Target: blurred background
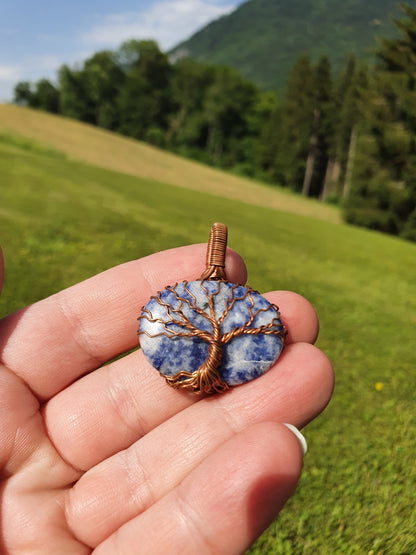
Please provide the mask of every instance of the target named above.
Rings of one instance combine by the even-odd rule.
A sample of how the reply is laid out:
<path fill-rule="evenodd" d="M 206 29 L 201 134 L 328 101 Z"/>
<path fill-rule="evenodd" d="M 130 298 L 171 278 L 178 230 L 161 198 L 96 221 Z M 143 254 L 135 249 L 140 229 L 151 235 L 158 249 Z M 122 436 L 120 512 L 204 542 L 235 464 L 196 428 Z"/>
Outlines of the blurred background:
<path fill-rule="evenodd" d="M 416 484 L 415 458 L 416 192 L 416 3 L 387 0 L 203 0 L 143 1 L 47 3 L 0 3 L 0 236 L 6 270 L 1 316 L 119 263 L 171 247 L 206 241 L 212 222 L 221 220 L 229 227 L 229 243 L 247 262 L 250 284 L 261 291 L 291 288 L 312 301 L 322 322 L 318 345 L 333 360 L 337 387 L 328 409 L 305 430 L 310 446 L 298 491 L 281 515 L 251 549 L 250 553 L 303 554 L 416 554 L 414 491 Z"/>

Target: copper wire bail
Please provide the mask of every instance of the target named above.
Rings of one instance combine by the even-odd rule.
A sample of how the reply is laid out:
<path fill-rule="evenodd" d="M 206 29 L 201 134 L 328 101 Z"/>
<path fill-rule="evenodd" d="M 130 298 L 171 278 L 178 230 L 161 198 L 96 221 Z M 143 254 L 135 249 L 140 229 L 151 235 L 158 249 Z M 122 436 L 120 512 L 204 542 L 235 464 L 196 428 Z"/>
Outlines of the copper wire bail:
<path fill-rule="evenodd" d="M 228 234 L 227 225 L 220 223 L 214 223 L 211 227 L 209 240 L 208 242 L 206 260 L 206 269 L 202 274 L 200 278 L 202 280 L 225 280 L 227 279 L 225 271 L 225 259 Z"/>

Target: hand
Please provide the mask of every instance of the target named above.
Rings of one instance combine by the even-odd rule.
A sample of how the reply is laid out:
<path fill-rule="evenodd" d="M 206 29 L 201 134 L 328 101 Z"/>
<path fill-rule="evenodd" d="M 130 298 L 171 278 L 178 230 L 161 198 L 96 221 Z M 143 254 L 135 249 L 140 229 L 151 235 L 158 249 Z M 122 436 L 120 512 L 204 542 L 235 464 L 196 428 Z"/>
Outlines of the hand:
<path fill-rule="evenodd" d="M 280 423 L 287 422 L 300 428 L 321 412 L 331 396 L 333 381 L 332 369 L 326 357 L 312 345 L 319 329 L 316 315 L 309 303 L 295 293 L 275 292 L 264 296 L 278 305 L 289 332 L 286 346 L 277 364 L 261 377 L 226 393 L 202 399 L 170 388 L 138 350 L 108 365 L 102 365 L 137 345 L 137 315 L 153 293 L 177 281 L 197 279 L 205 262 L 205 245 L 195 245 L 161 253 L 114 268 L 0 320 L 0 459 L 2 474 L 0 519 L 2 528 L 0 552 L 7 554 L 112 554 L 180 554 L 242 553 L 271 522 L 295 489 L 302 468 L 302 453 L 296 436 Z M 246 270 L 240 258 L 229 248 L 226 259 L 228 280 L 244 282 Z"/>

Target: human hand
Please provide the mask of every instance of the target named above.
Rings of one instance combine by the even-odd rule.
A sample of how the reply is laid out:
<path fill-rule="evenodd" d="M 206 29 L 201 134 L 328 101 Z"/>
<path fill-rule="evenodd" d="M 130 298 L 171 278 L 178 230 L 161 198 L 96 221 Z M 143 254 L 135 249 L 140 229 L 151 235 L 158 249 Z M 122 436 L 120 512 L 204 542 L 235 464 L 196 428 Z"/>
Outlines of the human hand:
<path fill-rule="evenodd" d="M 171 389 L 138 350 L 106 366 L 102 365 L 137 345 L 136 318 L 150 296 L 172 282 L 197 279 L 205 260 L 205 245 L 195 245 L 161 253 L 111 269 L 0 320 L 0 393 L 1 535 L 0 552 L 6 554 L 114 554 L 179 553 L 183 554 L 242 553 L 276 516 L 295 489 L 302 468 L 302 453 L 295 435 L 280 423 L 287 422 L 301 428 L 323 410 L 332 393 L 333 377 L 330 361 L 312 345 L 318 332 L 317 316 L 307 301 L 292 292 L 274 292 L 265 296 L 280 307 L 283 320 L 289 330 L 286 346 L 276 365 L 261 377 L 224 394 L 201 398 Z M 227 249 L 226 269 L 229 281 L 244 282 L 246 268 L 236 253 Z"/>

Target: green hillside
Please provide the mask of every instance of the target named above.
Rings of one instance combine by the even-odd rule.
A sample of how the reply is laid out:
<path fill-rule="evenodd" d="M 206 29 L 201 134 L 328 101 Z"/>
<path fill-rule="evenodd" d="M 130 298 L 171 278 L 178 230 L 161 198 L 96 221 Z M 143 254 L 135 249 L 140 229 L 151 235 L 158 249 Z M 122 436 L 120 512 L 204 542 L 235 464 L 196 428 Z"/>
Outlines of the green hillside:
<path fill-rule="evenodd" d="M 38 112 L 37 126 L 28 116 L 29 137 L 13 128 L 10 115 L 7 132 L 0 129 L 0 241 L 5 253 L 6 277 L 0 304 L 2 315 L 116 264 L 163 249 L 205 240 L 211 223 L 223 220 L 229 227 L 229 245 L 241 253 L 247 264 L 250 284 L 260 290 L 292 289 L 309 298 L 316 307 L 322 325 L 318 344 L 332 360 L 336 375 L 336 390 L 332 401 L 325 413 L 304 431 L 310 447 L 298 491 L 280 517 L 249 552 L 253 554 L 408 554 L 416 552 L 414 498 L 416 468 L 414 464 L 416 419 L 414 405 L 416 355 L 414 345 L 416 302 L 416 244 L 321 219 L 243 201 L 175 185 L 156 177 L 161 167 L 169 168 L 169 176 L 174 176 L 173 160 L 154 150 L 153 175 L 140 176 L 140 162 L 147 171 L 153 166 L 145 160 L 151 154 L 138 143 L 97 130 L 97 135 L 88 135 L 89 127 L 73 122 L 66 140 L 54 145 L 50 116 Z M 136 154 L 135 172 L 98 167 L 100 158 L 104 167 L 109 140 L 113 147 L 112 164 L 124 167 L 123 150 Z M 203 166 L 193 165 L 193 179 L 206 179 Z M 81 160 L 81 146 L 88 138 L 90 153 Z M 240 195 L 253 184 L 248 180 L 240 180 Z M 53 119 L 56 128 L 66 129 L 66 120 Z M 49 136 L 49 141 L 34 140 L 35 134 Z M 185 166 L 177 165 L 178 181 Z M 96 156 L 90 164 L 84 158 Z"/>
<path fill-rule="evenodd" d="M 391 36 L 395 30 L 390 17 L 401 15 L 397 0 L 322 0 L 318 2 L 314 0 L 249 0 L 229 15 L 223 17 L 211 23 L 184 42 L 178 45 L 171 53 L 175 58 L 187 55 L 204 62 L 227 65 L 238 69 L 244 76 L 268 89 L 282 89 L 285 85 L 288 74 L 296 59 L 302 54 L 307 53 L 315 63 L 321 54 L 328 55 L 335 70 L 339 70 L 344 63 L 347 56 L 352 53 L 361 59 L 373 62 L 372 50 L 377 36 Z M 408 0 L 407 4 L 415 6 L 414 0 Z"/>
<path fill-rule="evenodd" d="M 171 184 L 228 198 L 241 200 L 253 204 L 275 208 L 333 222 L 341 222 L 340 214 L 338 209 L 312 199 L 302 198 L 276 186 L 268 186 L 212 168 L 172 154 L 145 143 L 107 132 L 97 127 L 43 112 L 0 103 L 0 133 L 16 133 L 62 151 L 71 156 L 90 164 L 128 174 L 153 179 Z"/>

